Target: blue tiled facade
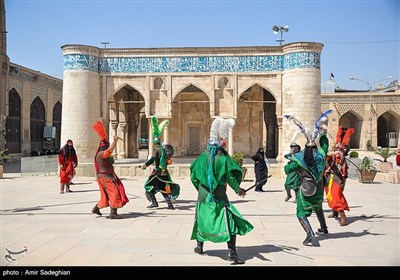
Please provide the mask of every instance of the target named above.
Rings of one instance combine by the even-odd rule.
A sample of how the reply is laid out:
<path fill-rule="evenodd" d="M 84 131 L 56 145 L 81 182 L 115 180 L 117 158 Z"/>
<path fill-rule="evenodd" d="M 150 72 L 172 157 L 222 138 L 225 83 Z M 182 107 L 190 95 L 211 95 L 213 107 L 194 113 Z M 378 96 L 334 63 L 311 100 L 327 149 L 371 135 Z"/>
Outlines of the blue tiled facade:
<path fill-rule="evenodd" d="M 101 58 L 92 55 L 74 54 L 70 54 L 64 55 L 64 70 L 87 70 L 102 73 L 176 73 L 185 72 L 190 73 L 199 72 L 203 73 L 212 72 L 259 72 L 282 71 L 291 69 L 308 68 L 320 69 L 320 54 L 313 52 L 296 52 L 283 55 L 245 56 L 207 56 L 195 57 L 191 56 L 181 57 L 127 57 Z"/>

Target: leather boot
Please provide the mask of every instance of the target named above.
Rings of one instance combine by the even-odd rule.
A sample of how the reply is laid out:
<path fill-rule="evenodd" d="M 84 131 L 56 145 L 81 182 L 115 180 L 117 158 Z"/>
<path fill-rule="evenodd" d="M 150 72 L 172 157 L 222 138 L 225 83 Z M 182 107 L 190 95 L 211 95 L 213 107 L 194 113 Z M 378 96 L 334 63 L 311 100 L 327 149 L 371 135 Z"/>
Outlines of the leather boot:
<path fill-rule="evenodd" d="M 339 210 L 341 211 L 338 211 L 340 215 L 340 220 L 341 218 L 340 222 L 340 226 L 345 226 L 347 225 L 347 221 L 346 216 L 344 210 Z"/>
<path fill-rule="evenodd" d="M 70 184 L 66 184 L 66 191 L 64 192 L 73 192 L 70 188 Z"/>
<path fill-rule="evenodd" d="M 333 211 L 328 217 L 329 218 L 334 218 L 338 217 L 338 212 L 337 211 Z"/>
<path fill-rule="evenodd" d="M 146 199 L 150 202 L 152 202 L 151 199 L 151 198 L 148 192 L 146 191 L 145 190 L 145 195 Z"/>
<path fill-rule="evenodd" d="M 299 221 L 306 233 L 306 237 L 304 241 L 303 240 L 303 245 L 306 245 L 312 241 L 315 237 L 315 235 L 308 220 L 306 216 L 301 216 L 303 217 L 298 218 Z"/>
<path fill-rule="evenodd" d="M 147 205 L 147 208 L 153 208 L 158 207 L 158 204 L 155 196 L 153 192 L 147 192 L 148 195 L 150 199 L 151 203 L 148 207 Z"/>
<path fill-rule="evenodd" d="M 240 258 L 237 253 L 236 246 L 236 235 L 231 235 L 230 237 L 230 241 L 227 242 L 228 247 L 229 251 L 228 256 L 228 260 L 233 261 L 233 264 L 245 264 L 245 261 Z"/>
<path fill-rule="evenodd" d="M 118 215 L 117 212 L 117 208 L 111 208 L 110 219 L 122 219 L 122 216 Z"/>
<path fill-rule="evenodd" d="M 197 245 L 194 249 L 194 252 L 198 254 L 204 254 L 203 247 L 204 242 L 197 241 Z"/>
<path fill-rule="evenodd" d="M 171 201 L 171 197 L 167 194 L 166 193 L 162 193 L 165 200 L 166 200 L 168 207 L 166 208 L 173 210 L 175 209 Z"/>
<path fill-rule="evenodd" d="M 326 222 L 323 211 L 322 209 L 316 212 L 316 213 L 318 220 L 320 224 L 320 228 L 318 229 L 318 233 L 324 234 L 328 234 L 327 225 L 326 227 Z"/>
<path fill-rule="evenodd" d="M 101 214 L 100 209 L 97 204 L 96 204 L 92 210 L 92 213 L 95 214 L 102 216 L 102 212 Z"/>
<path fill-rule="evenodd" d="M 287 195 L 287 197 L 283 200 L 286 202 L 292 197 L 290 191 L 290 189 L 289 188 L 285 188 Z"/>

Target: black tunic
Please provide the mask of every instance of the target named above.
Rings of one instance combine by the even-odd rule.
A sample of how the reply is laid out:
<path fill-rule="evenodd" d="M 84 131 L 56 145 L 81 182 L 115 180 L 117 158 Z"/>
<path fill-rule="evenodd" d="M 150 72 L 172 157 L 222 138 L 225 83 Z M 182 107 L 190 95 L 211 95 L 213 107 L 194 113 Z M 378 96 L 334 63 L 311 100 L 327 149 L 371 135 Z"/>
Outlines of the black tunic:
<path fill-rule="evenodd" d="M 254 170 L 256 179 L 256 183 L 257 183 L 268 177 L 268 168 L 264 158 L 264 150 L 261 148 L 260 147 L 257 151 L 251 158 L 254 162 Z M 260 189 L 265 185 L 267 181 L 265 181 L 262 185 L 257 188 Z"/>

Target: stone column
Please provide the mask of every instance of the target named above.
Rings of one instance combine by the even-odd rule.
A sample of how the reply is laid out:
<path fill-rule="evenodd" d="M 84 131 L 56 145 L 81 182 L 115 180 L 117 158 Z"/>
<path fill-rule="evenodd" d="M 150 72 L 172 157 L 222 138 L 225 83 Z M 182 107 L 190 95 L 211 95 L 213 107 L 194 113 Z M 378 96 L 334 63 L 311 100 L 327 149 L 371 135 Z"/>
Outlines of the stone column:
<path fill-rule="evenodd" d="M 163 137 L 163 142 L 167 144 L 171 143 L 170 142 L 170 130 L 169 125 L 164 128 Z"/>
<path fill-rule="evenodd" d="M 278 117 L 277 119 L 278 133 L 278 140 L 280 144 L 282 141 L 282 117 Z M 278 145 L 278 155 L 276 159 L 278 163 L 282 163 L 284 158 L 282 152 L 282 145 Z"/>
<path fill-rule="evenodd" d="M 110 140 L 111 141 L 113 140 L 111 139 L 114 135 L 118 135 L 117 131 L 118 127 L 118 121 L 116 120 L 112 120 L 111 122 L 112 130 L 112 134 L 111 132 L 109 136 Z M 112 153 L 112 155 L 114 158 L 118 156 L 118 147 L 116 147 Z"/>
<path fill-rule="evenodd" d="M 151 118 L 149 118 L 148 121 L 148 126 L 149 130 L 148 135 L 148 153 L 148 159 L 152 158 L 154 146 L 153 140 L 152 125 Z"/>
<path fill-rule="evenodd" d="M 100 119 L 100 77 L 98 71 L 98 57 L 99 49 L 95 47 L 76 45 L 66 45 L 62 47 L 64 59 L 63 97 L 62 107 L 61 143 L 65 143 L 67 139 L 73 139 L 75 148 L 80 162 L 88 162 L 92 163 L 94 155 L 97 150 L 99 141 L 99 136 L 91 127 Z"/>
<path fill-rule="evenodd" d="M 283 47 L 284 56 L 289 58 L 285 62 L 282 80 L 282 94 L 284 95 L 282 107 L 283 109 L 282 115 L 291 114 L 301 121 L 304 126 L 312 131 L 316 120 L 321 114 L 321 89 L 320 56 L 323 45 L 319 43 L 303 42 Z M 282 123 L 282 139 L 281 146 L 283 153 L 290 151 L 290 142 L 293 135 L 297 128 L 293 123 L 285 119 Z M 307 139 L 301 134 L 296 141 L 303 148 Z M 301 57 L 296 53 L 302 53 Z"/>
<path fill-rule="evenodd" d="M 126 140 L 126 128 L 127 124 L 126 123 L 122 123 L 121 122 L 120 127 L 122 133 L 122 137 L 121 137 L 123 140 L 120 146 L 120 152 L 118 154 L 118 158 L 126 158 L 126 151 L 125 149 L 126 145 L 125 146 Z"/>
<path fill-rule="evenodd" d="M 228 148 L 228 152 L 231 156 L 233 153 L 233 128 L 231 128 L 233 127 L 229 128 L 229 135 Z"/>

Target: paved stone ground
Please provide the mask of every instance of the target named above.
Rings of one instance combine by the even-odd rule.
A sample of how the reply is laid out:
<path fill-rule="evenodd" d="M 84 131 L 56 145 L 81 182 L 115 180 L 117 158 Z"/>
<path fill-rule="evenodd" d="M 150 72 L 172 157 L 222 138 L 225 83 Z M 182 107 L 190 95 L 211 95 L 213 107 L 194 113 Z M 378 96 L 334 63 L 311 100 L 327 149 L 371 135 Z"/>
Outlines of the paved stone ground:
<path fill-rule="evenodd" d="M 227 243 L 205 243 L 206 255 L 198 255 L 193 252 L 195 241 L 190 239 L 194 216 L 194 209 L 197 193 L 188 178 L 173 178 L 181 187 L 181 194 L 174 204 L 177 210 L 168 210 L 161 195 L 157 194 L 159 209 L 147 209 L 148 202 L 144 195 L 145 177 L 122 178 L 130 202 L 118 211 L 123 216 L 122 220 L 108 220 L 109 208 L 102 209 L 103 216 L 92 215 L 91 210 L 99 198 L 98 185 L 93 177 L 74 177 L 73 193 L 59 194 L 59 177 L 51 176 L 22 177 L 19 173 L 8 172 L 0 182 L 1 253 L 0 266 L 6 269 L 28 266 L 64 267 L 117 266 L 135 267 L 139 266 L 186 267 L 198 266 L 230 267 L 231 263 L 225 259 L 227 255 Z M 355 180 L 348 180 L 345 193 L 351 209 L 347 214 L 349 225 L 342 227 L 336 219 L 326 219 L 330 234 L 313 239 L 313 246 L 302 245 L 305 234 L 295 215 L 295 204 L 292 200 L 285 202 L 284 179 L 271 177 L 266 186 L 264 194 L 250 191 L 245 198 L 239 198 L 230 188 L 227 195 L 241 213 L 254 225 L 254 230 L 244 236 L 237 236 L 238 253 L 246 262 L 245 267 L 280 266 L 296 267 L 301 266 L 323 267 L 328 266 L 400 266 L 400 206 L 399 185 L 376 181 L 372 184 L 362 184 Z M 319 226 L 314 213 L 309 220 L 315 232 Z M 248 180 L 242 183 L 243 188 L 249 188 L 254 181 Z M 323 202 L 326 216 L 330 213 L 326 202 Z M 18 254 L 9 254 L 24 250 L 28 251 Z"/>

